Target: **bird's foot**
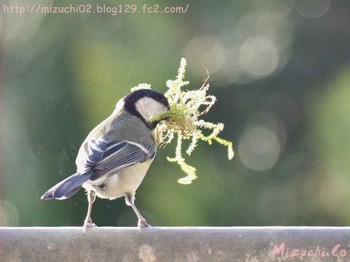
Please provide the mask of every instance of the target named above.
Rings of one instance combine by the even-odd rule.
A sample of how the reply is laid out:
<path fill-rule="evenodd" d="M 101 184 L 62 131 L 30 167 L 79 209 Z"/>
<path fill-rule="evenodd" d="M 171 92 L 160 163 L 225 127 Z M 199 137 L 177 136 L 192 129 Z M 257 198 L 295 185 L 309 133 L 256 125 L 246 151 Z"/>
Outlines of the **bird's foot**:
<path fill-rule="evenodd" d="M 83 228 L 83 232 L 86 233 L 89 228 L 97 227 L 96 224 L 95 224 L 91 221 L 88 221 L 84 222 Z"/>
<path fill-rule="evenodd" d="M 138 228 L 141 230 L 152 227 L 151 225 L 147 223 L 147 221 L 143 219 L 144 220 L 139 220 L 138 223 Z"/>

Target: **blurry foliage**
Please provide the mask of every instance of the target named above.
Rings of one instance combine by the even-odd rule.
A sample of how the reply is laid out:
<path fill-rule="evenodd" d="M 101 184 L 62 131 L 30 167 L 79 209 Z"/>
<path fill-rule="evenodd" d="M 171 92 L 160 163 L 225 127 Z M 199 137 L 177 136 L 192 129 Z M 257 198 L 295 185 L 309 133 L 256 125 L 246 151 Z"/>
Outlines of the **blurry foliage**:
<path fill-rule="evenodd" d="M 349 138 L 350 130 L 349 118 L 350 106 L 349 100 L 350 96 L 350 67 L 348 65 L 335 75 L 331 82 L 326 84 L 327 90 L 318 96 L 318 101 L 313 106 L 313 110 L 310 116 L 310 123 L 316 127 L 315 137 L 308 138 L 315 144 L 315 167 L 309 180 L 317 189 L 317 195 L 319 202 L 319 207 L 323 212 L 334 213 L 341 212 L 342 215 L 337 218 L 339 224 L 346 224 L 350 219 L 350 211 L 345 207 L 350 198 L 350 193 L 348 189 L 350 185 L 349 171 L 350 147 L 350 142 Z"/>
<path fill-rule="evenodd" d="M 350 212 L 346 205 L 349 198 L 350 173 L 349 150 L 350 123 L 349 114 L 350 86 L 349 51 L 350 33 L 348 29 L 350 5 L 346 2 L 325 0 L 319 5 L 303 4 L 311 1 L 267 0 L 231 1 L 146 1 L 150 5 L 190 5 L 187 14 L 122 14 L 115 16 L 104 14 L 31 14 L 19 15 L 1 13 L 1 26 L 3 52 L 2 129 L 2 189 L 0 193 L 0 225 L 81 225 L 86 211 L 87 203 L 83 190 L 67 201 L 39 201 L 40 195 L 51 186 L 75 171 L 74 161 L 80 144 L 91 129 L 111 113 L 117 101 L 138 83 L 150 83 L 154 89 L 165 92 L 165 81 L 173 77 L 181 57 L 185 57 L 189 65 L 186 76 L 194 86 L 200 86 L 205 75 L 202 69 L 205 63 L 211 75 L 211 92 L 218 100 L 212 110 L 205 116 L 205 121 L 226 123 L 222 136 L 235 142 L 236 157 L 231 161 L 226 161 L 226 151 L 214 143 L 210 148 L 200 145 L 190 159 L 201 175 L 191 186 L 183 186 L 176 183 L 180 171 L 165 160 L 175 150 L 171 147 L 158 151 L 157 157 L 137 193 L 138 206 L 151 224 L 162 226 L 189 225 L 347 225 L 350 219 Z M 123 201 L 97 200 L 93 212 L 94 221 L 99 225 L 136 226 L 136 218 Z M 52 5 L 77 4 L 82 1 L 41 0 L 42 4 Z M 39 1 L 5 0 L 4 4 L 30 5 Z M 113 5 L 115 1 L 104 0 L 97 3 Z M 141 7 L 145 1 L 133 1 Z M 97 1 L 83 1 L 86 5 Z"/>

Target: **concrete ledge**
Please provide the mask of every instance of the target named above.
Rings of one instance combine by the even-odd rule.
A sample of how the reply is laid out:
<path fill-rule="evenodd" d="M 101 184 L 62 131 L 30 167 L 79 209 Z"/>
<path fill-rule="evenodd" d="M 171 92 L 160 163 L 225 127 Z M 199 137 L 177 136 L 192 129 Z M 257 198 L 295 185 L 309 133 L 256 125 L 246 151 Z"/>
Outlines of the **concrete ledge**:
<path fill-rule="evenodd" d="M 2 227 L 0 231 L 0 261 L 110 261 L 126 262 L 133 261 L 145 261 L 149 262 L 158 261 L 192 261 L 290 261 L 350 261 L 350 227 L 345 227 L 195 227 L 175 227 L 171 228 L 155 227 L 142 231 L 135 228 L 125 228 L 105 227 L 93 228 L 84 234 L 81 227 L 48 227 L 10 228 Z"/>

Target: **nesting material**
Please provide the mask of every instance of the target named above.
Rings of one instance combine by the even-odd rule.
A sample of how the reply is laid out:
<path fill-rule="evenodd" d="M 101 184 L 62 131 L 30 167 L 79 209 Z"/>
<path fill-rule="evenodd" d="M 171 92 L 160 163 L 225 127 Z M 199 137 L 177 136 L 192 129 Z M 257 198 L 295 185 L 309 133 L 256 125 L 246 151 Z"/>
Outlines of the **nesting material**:
<path fill-rule="evenodd" d="M 183 87 L 189 85 L 189 81 L 185 81 L 186 60 L 182 57 L 176 80 L 168 80 L 166 83 L 168 89 L 164 95 L 168 100 L 170 107 L 170 111 L 154 120 L 161 120 L 154 132 L 157 143 L 159 147 L 163 147 L 171 143 L 176 140 L 175 156 L 166 158 L 171 162 L 177 163 L 187 175 L 177 181 L 182 184 L 191 184 L 193 180 L 197 178 L 196 172 L 196 168 L 186 163 L 184 153 L 190 156 L 195 149 L 199 141 L 203 141 L 211 145 L 214 140 L 228 148 L 228 158 L 232 159 L 234 155 L 233 147 L 231 142 L 218 137 L 219 133 L 223 130 L 225 124 L 207 122 L 200 118 L 210 110 L 216 101 L 216 96 L 206 94 L 209 88 L 209 72 L 203 84 L 199 89 L 189 90 L 182 90 Z M 141 84 L 131 90 L 144 88 L 152 88 L 147 84 Z M 184 140 L 188 140 L 188 146 L 184 150 Z M 209 135 L 204 135 L 204 130 L 209 131 Z"/>

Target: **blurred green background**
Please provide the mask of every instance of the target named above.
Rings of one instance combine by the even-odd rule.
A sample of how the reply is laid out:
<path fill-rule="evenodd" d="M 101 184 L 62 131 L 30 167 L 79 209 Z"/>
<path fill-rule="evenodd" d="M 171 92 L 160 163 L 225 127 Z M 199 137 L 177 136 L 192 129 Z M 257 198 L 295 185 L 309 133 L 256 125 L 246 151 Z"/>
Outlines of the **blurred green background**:
<path fill-rule="evenodd" d="M 219 99 L 205 120 L 226 123 L 221 137 L 233 141 L 236 155 L 232 161 L 227 160 L 225 147 L 200 145 L 188 162 L 197 167 L 199 177 L 192 185 L 184 186 L 175 182 L 183 175 L 179 167 L 166 161 L 166 156 L 173 156 L 174 148 L 161 149 L 138 192 L 136 204 L 151 225 L 164 226 L 337 225 L 348 225 L 350 221 L 350 208 L 347 204 L 350 199 L 350 3 L 346 1 L 316 0 L 224 0 L 217 2 L 208 0 L 166 1 L 133 1 L 137 8 L 136 13 L 107 14 L 87 13 L 61 14 L 29 13 L 34 4 L 45 6 L 90 5 L 94 11 L 97 4 L 127 8 L 128 1 L 4 0 L 2 4 L 0 25 L 3 63 L 1 101 L 1 161 L 0 226 L 45 226 L 82 225 L 87 209 L 86 197 L 83 190 L 67 201 L 41 201 L 40 197 L 46 190 L 75 171 L 75 158 L 80 145 L 90 130 L 112 112 L 116 102 L 134 86 L 140 83 L 150 83 L 153 88 L 164 92 L 166 80 L 175 78 L 181 56 L 188 60 L 187 79 L 191 81 L 190 88 L 198 88 L 206 75 L 203 64 L 207 65 L 211 75 L 209 91 Z M 93 220 L 99 226 L 136 226 L 137 219 L 130 207 L 125 206 L 123 199 L 112 201 L 97 199 L 93 211 Z M 166 6 L 188 6 L 186 13 L 179 14 L 153 13 L 139 13 L 145 4 L 163 11 Z M 21 15 L 15 10 L 15 5 L 28 7 L 27 13 Z"/>

